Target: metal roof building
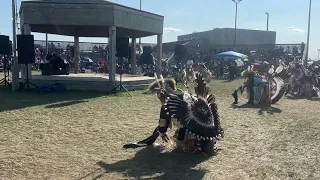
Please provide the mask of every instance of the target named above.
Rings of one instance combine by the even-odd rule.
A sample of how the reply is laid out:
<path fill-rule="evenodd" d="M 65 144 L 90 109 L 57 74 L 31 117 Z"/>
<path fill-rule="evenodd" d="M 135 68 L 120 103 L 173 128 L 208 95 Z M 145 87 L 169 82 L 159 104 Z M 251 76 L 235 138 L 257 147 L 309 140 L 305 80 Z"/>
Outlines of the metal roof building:
<path fill-rule="evenodd" d="M 233 28 L 215 28 L 215 29 L 207 31 L 193 33 L 184 35 L 178 36 L 178 41 L 190 40 L 193 39 L 192 44 L 196 45 L 223 46 L 234 45 L 234 41 L 235 29 Z M 236 32 L 237 35 L 236 40 L 236 45 L 250 45 L 267 44 L 271 45 L 276 43 L 276 32 L 274 31 L 252 30 L 250 29 L 237 29 Z"/>

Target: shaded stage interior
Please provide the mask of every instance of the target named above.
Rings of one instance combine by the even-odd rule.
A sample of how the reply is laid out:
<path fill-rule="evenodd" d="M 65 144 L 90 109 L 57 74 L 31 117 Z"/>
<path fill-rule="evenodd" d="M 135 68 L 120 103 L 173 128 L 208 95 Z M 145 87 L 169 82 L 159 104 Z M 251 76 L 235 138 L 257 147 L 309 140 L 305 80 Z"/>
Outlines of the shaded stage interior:
<path fill-rule="evenodd" d="M 116 82 L 110 82 L 108 74 L 103 74 L 79 73 L 81 74 L 58 75 L 49 75 L 51 76 L 43 75 L 32 75 L 30 82 L 40 87 L 44 85 L 58 83 L 64 84 L 67 90 L 86 91 L 97 91 L 106 92 L 119 85 L 120 81 L 120 75 L 116 73 Z M 122 77 L 122 84 L 129 90 L 140 90 L 147 89 L 148 85 L 154 81 L 153 77 L 140 76 L 134 75 L 128 75 L 124 74 Z"/>

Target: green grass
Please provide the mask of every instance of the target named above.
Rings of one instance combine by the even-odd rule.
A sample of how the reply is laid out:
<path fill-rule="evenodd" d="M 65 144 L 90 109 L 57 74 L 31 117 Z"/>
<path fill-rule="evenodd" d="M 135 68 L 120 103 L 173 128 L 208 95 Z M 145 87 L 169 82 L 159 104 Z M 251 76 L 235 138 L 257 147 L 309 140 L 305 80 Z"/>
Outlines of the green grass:
<path fill-rule="evenodd" d="M 320 165 L 319 161 L 320 151 L 320 122 L 319 99 L 307 100 L 303 99 L 295 100 L 285 98 L 271 108 L 252 108 L 245 106 L 232 106 L 233 99 L 230 95 L 236 86 L 241 85 L 241 81 L 227 82 L 216 80 L 210 85 L 216 95 L 223 128 L 225 132 L 225 138 L 219 142 L 219 146 L 222 150 L 215 156 L 209 159 L 205 159 L 200 155 L 195 155 L 171 152 L 172 146 L 160 146 L 152 148 L 123 150 L 122 144 L 146 138 L 152 132 L 157 125 L 157 120 L 159 115 L 160 103 L 155 95 L 145 95 L 143 90 L 133 92 L 134 97 L 129 97 L 124 93 L 117 95 L 107 96 L 102 93 L 69 92 L 60 94 L 53 94 L 41 95 L 36 92 L 12 92 L 4 87 L 0 87 L 0 179 L 129 179 L 224 179 L 320 179 Z M 246 103 L 245 94 L 239 103 Z"/>

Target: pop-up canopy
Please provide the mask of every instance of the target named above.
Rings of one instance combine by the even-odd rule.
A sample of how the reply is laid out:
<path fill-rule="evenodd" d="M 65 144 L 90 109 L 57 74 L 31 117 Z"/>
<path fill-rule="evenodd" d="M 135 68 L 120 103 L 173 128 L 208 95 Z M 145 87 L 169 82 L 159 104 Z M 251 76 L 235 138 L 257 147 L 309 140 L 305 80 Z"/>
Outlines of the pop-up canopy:
<path fill-rule="evenodd" d="M 226 51 L 228 52 L 223 52 L 215 55 L 215 57 L 226 58 L 247 58 L 248 56 L 237 52 L 231 51 Z"/>

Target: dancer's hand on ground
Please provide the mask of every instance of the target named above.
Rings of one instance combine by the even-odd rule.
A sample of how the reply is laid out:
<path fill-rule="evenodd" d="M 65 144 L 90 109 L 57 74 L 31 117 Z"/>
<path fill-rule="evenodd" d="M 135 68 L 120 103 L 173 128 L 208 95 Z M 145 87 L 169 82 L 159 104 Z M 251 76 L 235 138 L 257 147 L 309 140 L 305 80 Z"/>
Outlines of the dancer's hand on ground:
<path fill-rule="evenodd" d="M 163 134 L 161 137 L 163 141 L 167 143 L 170 142 L 170 139 L 168 135 L 167 134 Z"/>

